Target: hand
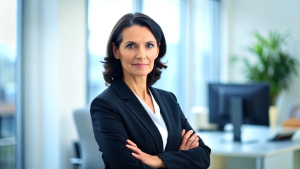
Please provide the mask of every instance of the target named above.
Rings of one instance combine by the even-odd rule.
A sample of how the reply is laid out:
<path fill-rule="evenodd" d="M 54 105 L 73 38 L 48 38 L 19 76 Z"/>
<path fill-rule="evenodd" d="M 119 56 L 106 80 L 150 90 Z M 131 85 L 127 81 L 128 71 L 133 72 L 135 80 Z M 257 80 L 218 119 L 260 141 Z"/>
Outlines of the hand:
<path fill-rule="evenodd" d="M 157 156 L 150 155 L 146 153 L 145 153 L 139 149 L 135 143 L 129 140 L 126 140 L 128 144 L 126 144 L 126 147 L 134 152 L 131 154 L 137 159 L 141 161 L 143 163 L 153 168 L 166 168 L 166 166 L 164 162 Z"/>
<path fill-rule="evenodd" d="M 193 130 L 189 130 L 189 131 L 185 133 L 185 129 L 183 129 L 182 132 L 182 142 L 179 148 L 179 150 L 188 150 L 199 146 L 199 138 L 197 134 L 193 134 Z"/>

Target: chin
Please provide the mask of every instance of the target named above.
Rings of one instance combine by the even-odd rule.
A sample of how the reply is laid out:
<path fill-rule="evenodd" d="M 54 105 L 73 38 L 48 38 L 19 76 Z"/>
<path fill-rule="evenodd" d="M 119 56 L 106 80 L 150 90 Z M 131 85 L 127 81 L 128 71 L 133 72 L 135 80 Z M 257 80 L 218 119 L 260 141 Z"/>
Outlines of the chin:
<path fill-rule="evenodd" d="M 147 76 L 149 74 L 136 74 L 133 76 L 142 77 Z"/>
<path fill-rule="evenodd" d="M 139 76 L 144 77 L 142 76 L 146 76 L 151 72 L 137 72 L 139 73 L 135 73 L 134 76 Z"/>

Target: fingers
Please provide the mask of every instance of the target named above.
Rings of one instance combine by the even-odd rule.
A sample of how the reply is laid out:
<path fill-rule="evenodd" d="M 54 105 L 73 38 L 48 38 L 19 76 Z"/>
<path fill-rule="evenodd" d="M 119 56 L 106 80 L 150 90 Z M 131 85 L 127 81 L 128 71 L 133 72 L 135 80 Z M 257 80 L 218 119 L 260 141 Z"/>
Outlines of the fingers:
<path fill-rule="evenodd" d="M 189 147 L 189 149 L 194 148 L 199 146 L 199 137 L 196 137 L 196 138 L 191 144 Z"/>
<path fill-rule="evenodd" d="M 182 137 L 183 137 L 185 133 L 185 129 L 183 129 L 182 132 Z"/>
<path fill-rule="evenodd" d="M 131 150 L 138 155 L 140 155 L 142 152 L 137 146 L 135 143 L 128 139 L 128 140 L 125 141 L 129 144 L 126 144 L 126 147 Z"/>
<path fill-rule="evenodd" d="M 183 150 L 184 148 L 183 138 L 185 134 L 185 129 L 183 129 L 182 132 L 182 142 L 179 148 L 179 150 Z"/>
<path fill-rule="evenodd" d="M 190 137 L 193 132 L 193 130 L 190 130 L 186 133 L 184 135 L 183 132 L 185 132 L 185 129 L 183 129 L 182 133 L 183 135 L 182 138 L 182 142 L 179 148 L 179 150 L 186 150 L 186 145 L 187 141 Z"/>
<path fill-rule="evenodd" d="M 134 152 L 139 153 L 140 151 L 141 150 L 137 147 L 127 144 L 126 143 L 126 147 Z"/>
<path fill-rule="evenodd" d="M 133 157 L 134 157 L 139 160 L 141 160 L 141 156 L 133 152 L 134 153 L 131 153 Z"/>
<path fill-rule="evenodd" d="M 182 139 L 182 144 L 181 144 L 183 149 L 186 150 L 187 147 L 186 146 L 187 142 L 189 139 L 193 132 L 193 130 L 190 130 L 186 133 L 185 134 Z"/>
<path fill-rule="evenodd" d="M 196 138 L 197 140 L 198 135 L 196 133 L 192 135 L 187 141 L 186 145 L 186 149 L 190 149 L 191 147 L 189 146 L 191 146 L 194 141 L 195 143 Z M 194 148 L 193 146 L 192 148 Z"/>
<path fill-rule="evenodd" d="M 142 154 L 138 154 L 133 152 L 132 155 L 134 157 L 139 160 L 143 163 L 151 167 L 152 168 L 166 168 L 166 166 L 164 162 L 157 156 L 150 155 L 146 153 L 142 152 Z"/>
<path fill-rule="evenodd" d="M 166 168 L 166 166 L 165 164 L 159 157 L 150 155 L 146 153 L 139 149 L 135 143 L 128 139 L 127 141 L 126 139 L 127 144 L 126 145 L 127 148 L 133 151 L 131 154 L 132 154 L 132 156 L 139 160 L 143 163 L 153 168 L 162 168 L 162 167 Z"/>
<path fill-rule="evenodd" d="M 131 140 L 127 139 L 126 141 L 129 145 L 137 147 L 137 145 L 133 142 Z"/>
<path fill-rule="evenodd" d="M 185 130 L 183 130 L 182 133 L 183 139 L 182 137 L 182 142 L 179 148 L 179 150 L 186 150 L 200 146 L 199 145 L 199 138 L 197 134 L 195 132 L 193 135 L 193 130 L 189 130 L 188 132 L 184 134 Z"/>

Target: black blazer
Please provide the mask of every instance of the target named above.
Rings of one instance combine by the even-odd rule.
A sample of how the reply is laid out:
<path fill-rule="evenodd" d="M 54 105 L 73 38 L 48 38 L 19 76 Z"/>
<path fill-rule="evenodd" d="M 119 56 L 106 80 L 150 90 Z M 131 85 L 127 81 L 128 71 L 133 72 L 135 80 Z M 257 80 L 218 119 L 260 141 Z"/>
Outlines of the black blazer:
<path fill-rule="evenodd" d="M 99 150 L 103 152 L 103 158 L 106 168 L 121 169 L 135 169 L 150 168 L 136 159 L 131 154 L 131 150 L 125 147 L 127 138 L 133 141 L 143 152 L 153 155 L 158 155 L 164 162 L 169 169 L 205 169 L 209 167 L 210 163 L 210 148 L 205 145 L 201 139 L 199 139 L 199 147 L 183 151 L 178 150 L 182 140 L 181 132 L 184 128 L 187 131 L 192 129 L 180 108 L 175 97 L 172 93 L 151 87 L 149 87 L 154 97 L 160 108 L 161 113 L 166 125 L 168 132 L 168 138 L 166 147 L 164 153 L 162 138 L 158 129 L 138 99 L 126 84 L 120 79 L 115 79 L 109 87 L 92 101 L 90 109 L 93 126 L 94 135 L 99 146 Z"/>

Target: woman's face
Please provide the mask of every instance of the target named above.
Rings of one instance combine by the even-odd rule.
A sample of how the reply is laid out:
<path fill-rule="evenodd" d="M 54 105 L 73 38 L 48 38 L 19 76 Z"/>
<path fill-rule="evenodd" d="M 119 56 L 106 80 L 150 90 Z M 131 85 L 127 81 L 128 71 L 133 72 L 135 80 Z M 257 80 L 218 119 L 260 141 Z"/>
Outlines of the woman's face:
<path fill-rule="evenodd" d="M 115 44 L 113 44 L 113 52 L 116 59 L 120 59 L 123 71 L 124 78 L 130 77 L 143 76 L 147 76 L 152 70 L 154 65 L 154 61 L 157 57 L 159 53 L 159 47 L 157 46 L 157 42 L 154 36 L 148 27 L 136 25 L 129 27 L 124 29 L 122 33 L 122 41 L 119 46 L 119 49 L 116 48 Z"/>

